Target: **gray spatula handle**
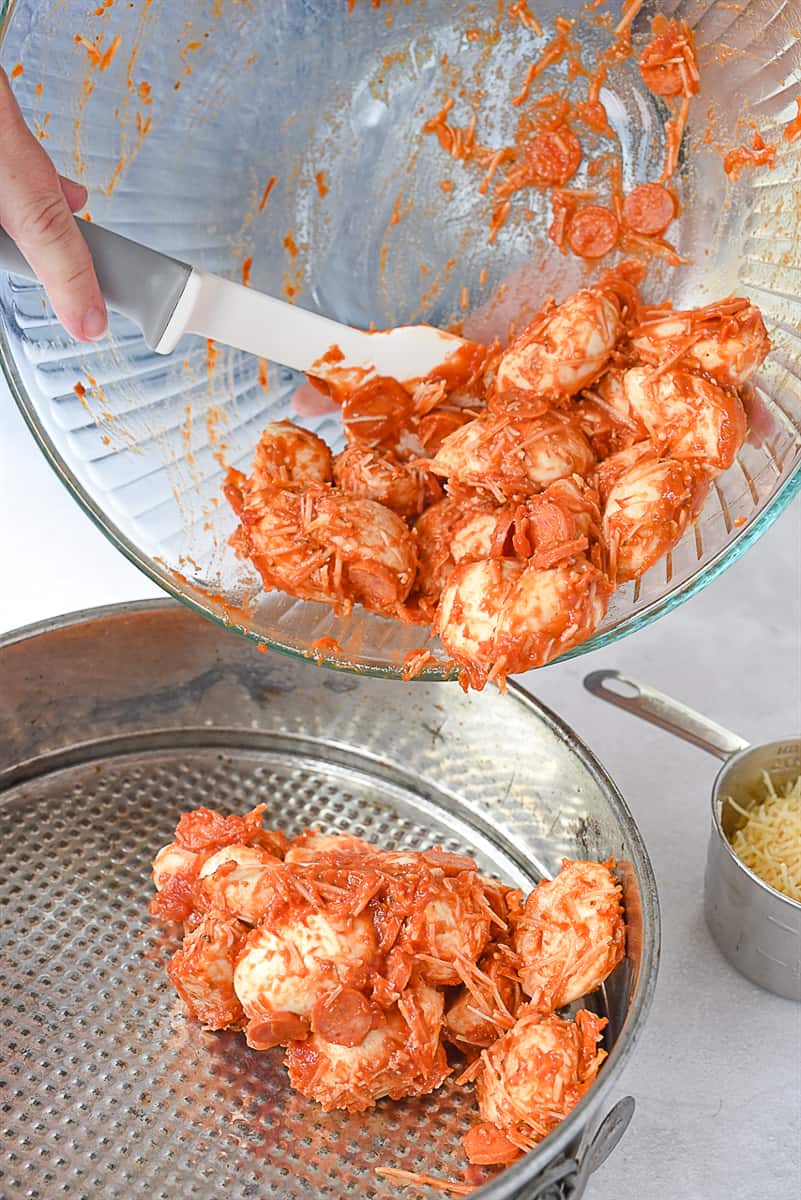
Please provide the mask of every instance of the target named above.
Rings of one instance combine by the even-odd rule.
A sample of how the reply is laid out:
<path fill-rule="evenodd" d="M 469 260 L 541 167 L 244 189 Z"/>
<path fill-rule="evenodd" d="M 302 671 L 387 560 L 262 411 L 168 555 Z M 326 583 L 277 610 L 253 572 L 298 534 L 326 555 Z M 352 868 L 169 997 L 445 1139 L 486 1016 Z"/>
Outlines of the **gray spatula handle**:
<path fill-rule="evenodd" d="M 76 223 L 90 250 L 101 289 L 109 307 L 134 321 L 142 330 L 147 343 L 152 349 L 157 344 L 185 287 L 192 269 L 189 265 L 140 244 L 93 223 L 76 218 Z M 36 278 L 29 264 L 10 237 L 0 228 L 0 269 L 30 279 Z"/>

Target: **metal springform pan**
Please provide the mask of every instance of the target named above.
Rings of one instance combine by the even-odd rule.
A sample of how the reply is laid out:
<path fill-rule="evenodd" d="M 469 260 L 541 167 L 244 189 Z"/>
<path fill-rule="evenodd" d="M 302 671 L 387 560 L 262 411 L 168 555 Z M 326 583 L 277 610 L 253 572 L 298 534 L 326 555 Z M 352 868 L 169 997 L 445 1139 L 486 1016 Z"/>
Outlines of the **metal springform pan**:
<path fill-rule="evenodd" d="M 266 656 L 180 606 L 161 600 L 76 614 L 11 634 L 0 642 L 0 933 L 2 1018 L 0 1193 L 4 1197 L 126 1198 L 387 1197 L 404 1194 L 375 1173 L 382 1164 L 462 1180 L 465 1161 L 459 1140 L 476 1115 L 470 1092 L 451 1083 L 425 1098 L 381 1102 L 366 1115 L 328 1114 L 289 1088 L 280 1051 L 252 1052 L 238 1033 L 207 1033 L 186 1017 L 164 971 L 174 943 L 147 918 L 151 861 L 184 810 L 203 804 L 238 811 L 266 801 L 269 822 L 293 835 L 308 826 L 346 830 L 388 847 L 442 846 L 474 855 L 483 869 L 527 890 L 559 869 L 562 856 L 617 860 L 628 925 L 628 956 L 591 1003 L 608 1016 L 607 1059 L 593 1088 L 563 1124 L 534 1151 L 476 1193 L 484 1200 L 575 1200 L 627 1125 L 634 1103 L 626 1097 L 613 1108 L 620 1073 L 644 1024 L 655 984 L 659 942 L 658 904 L 652 869 L 634 821 L 609 777 L 571 729 L 520 689 L 466 696 L 454 684 L 394 682 L 339 674 L 272 654 Z"/>

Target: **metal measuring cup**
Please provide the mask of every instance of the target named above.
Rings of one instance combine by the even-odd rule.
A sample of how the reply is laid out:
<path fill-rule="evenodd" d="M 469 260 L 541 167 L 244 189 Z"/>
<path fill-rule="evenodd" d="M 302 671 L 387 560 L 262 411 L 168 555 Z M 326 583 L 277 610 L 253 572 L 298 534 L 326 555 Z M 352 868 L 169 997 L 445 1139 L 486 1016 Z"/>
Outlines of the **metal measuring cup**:
<path fill-rule="evenodd" d="M 742 974 L 773 993 L 801 1002 L 801 904 L 772 888 L 746 866 L 733 851 L 730 838 L 747 820 L 735 806 L 747 811 L 764 799 L 763 771 L 767 773 L 777 790 L 801 774 L 801 738 L 791 738 L 756 746 L 681 703 L 614 670 L 599 670 L 586 675 L 584 685 L 592 694 L 674 734 L 724 760 L 712 790 L 712 823 L 705 879 L 705 915 L 710 931 L 722 953 Z M 621 690 L 608 686 L 610 680 L 618 684 Z"/>

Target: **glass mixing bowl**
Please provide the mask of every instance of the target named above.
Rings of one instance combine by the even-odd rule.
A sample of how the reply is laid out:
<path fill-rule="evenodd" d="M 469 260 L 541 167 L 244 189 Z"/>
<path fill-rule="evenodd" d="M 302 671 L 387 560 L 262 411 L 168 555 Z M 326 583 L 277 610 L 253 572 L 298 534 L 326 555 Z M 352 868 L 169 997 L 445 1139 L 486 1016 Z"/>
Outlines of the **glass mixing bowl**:
<path fill-rule="evenodd" d="M 466 319 L 466 331 L 493 336 L 552 296 L 562 297 L 593 272 L 547 243 L 548 198 L 532 189 L 515 197 L 511 215 L 492 245 L 486 239 L 492 201 L 466 166 L 448 157 L 422 126 L 452 93 L 454 121 L 464 124 L 473 88 L 482 88 L 479 140 L 496 147 L 511 138 L 519 111 L 508 102 L 553 32 L 557 14 L 572 15 L 588 59 L 610 40 L 601 10 L 548 0 L 533 4 L 543 34 L 511 4 L 423 0 L 251 0 L 99 0 L 97 7 L 72 0 L 1 0 L 3 65 L 12 72 L 25 114 L 61 170 L 88 184 L 92 219 L 208 270 L 239 278 L 249 264 L 252 285 L 359 326 Z M 114 543 L 169 593 L 265 645 L 339 665 L 396 676 L 407 653 L 423 644 L 424 632 L 357 610 L 345 620 L 323 606 L 264 592 L 227 543 L 236 521 L 220 494 L 226 463 L 247 469 L 260 430 L 270 420 L 291 416 L 339 447 L 342 438 L 336 413 L 297 414 L 295 392 L 301 380 L 283 368 L 189 337 L 166 359 L 151 354 L 133 326 L 114 316 L 107 340 L 87 348 L 62 333 L 39 288 L 5 276 L 0 283 L 0 356 L 13 393 L 41 446 L 66 485 Z M 653 265 L 646 293 L 685 306 L 737 292 L 749 294 L 764 312 L 774 346 L 750 397 L 750 436 L 734 467 L 716 482 L 697 525 L 641 581 L 618 589 L 602 626 L 575 654 L 599 647 L 646 624 L 701 589 L 764 532 L 801 485 L 801 256 L 797 215 L 801 201 L 801 143 L 780 138 L 801 89 L 800 0 L 763 0 L 737 5 L 666 1 L 661 10 L 685 18 L 696 31 L 703 90 L 693 103 L 677 181 L 682 213 L 669 232 L 688 266 Z M 601 95 L 620 142 L 624 187 L 658 176 L 664 150 L 664 103 L 645 90 L 634 57 L 610 73 Z M 775 169 L 751 171 L 727 185 L 721 153 L 751 137 L 751 121 L 778 147 Z M 584 88 L 564 61 L 550 68 L 546 90 Z M 654 8 L 646 2 L 633 23 L 635 42 L 644 42 Z M 424 672 L 429 679 L 449 674 L 442 662 Z"/>

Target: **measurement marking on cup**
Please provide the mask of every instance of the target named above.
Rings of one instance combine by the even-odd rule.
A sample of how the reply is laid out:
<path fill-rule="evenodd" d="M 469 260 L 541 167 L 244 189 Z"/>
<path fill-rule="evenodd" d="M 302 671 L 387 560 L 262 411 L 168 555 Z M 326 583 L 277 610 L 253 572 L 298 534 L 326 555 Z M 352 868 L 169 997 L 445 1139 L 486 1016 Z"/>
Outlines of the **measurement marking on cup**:
<path fill-rule="evenodd" d="M 775 917 L 768 915 L 767 920 L 774 925 L 783 931 L 788 933 L 794 936 L 798 936 L 799 930 L 796 928 L 776 919 Z"/>
<path fill-rule="evenodd" d="M 786 967 L 790 965 L 787 962 L 768 953 L 758 946 L 755 947 L 757 953 L 766 959 L 781 967 Z"/>

